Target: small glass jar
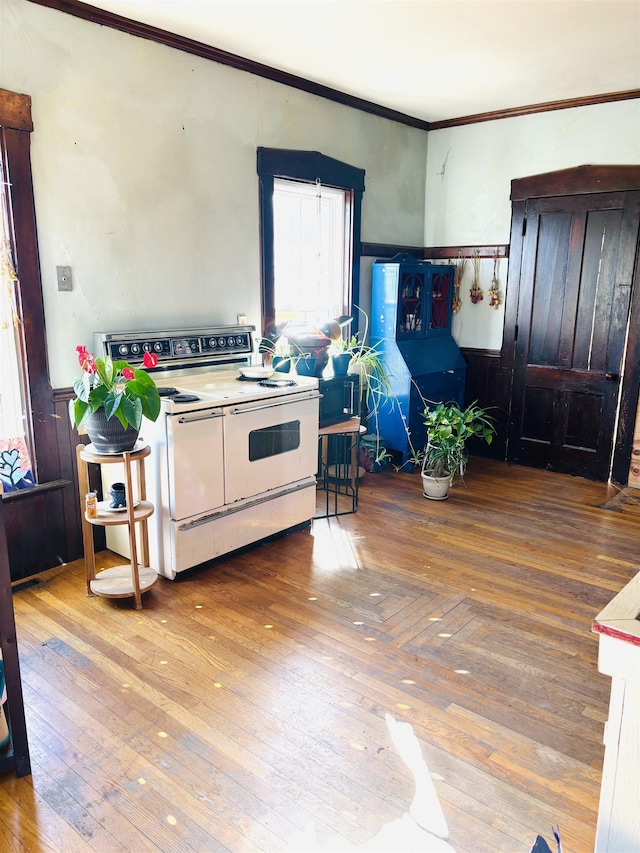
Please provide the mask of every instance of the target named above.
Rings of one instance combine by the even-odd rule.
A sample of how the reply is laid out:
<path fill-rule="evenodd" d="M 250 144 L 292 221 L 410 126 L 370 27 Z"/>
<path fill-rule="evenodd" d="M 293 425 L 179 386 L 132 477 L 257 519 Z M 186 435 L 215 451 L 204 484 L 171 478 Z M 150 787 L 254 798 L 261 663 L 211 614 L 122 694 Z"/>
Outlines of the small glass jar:
<path fill-rule="evenodd" d="M 97 518 L 98 514 L 97 503 L 97 492 L 88 492 L 85 497 L 85 509 L 87 518 L 93 519 Z"/>

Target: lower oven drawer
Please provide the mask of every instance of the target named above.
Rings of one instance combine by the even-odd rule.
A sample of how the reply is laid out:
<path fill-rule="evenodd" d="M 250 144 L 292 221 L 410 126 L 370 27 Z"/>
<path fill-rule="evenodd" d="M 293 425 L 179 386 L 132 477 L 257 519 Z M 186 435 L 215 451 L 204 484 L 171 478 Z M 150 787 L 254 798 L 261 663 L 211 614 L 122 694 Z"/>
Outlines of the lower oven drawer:
<path fill-rule="evenodd" d="M 180 572 L 311 520 L 315 514 L 316 500 L 315 479 L 296 489 L 265 501 L 195 523 L 171 522 L 169 553 L 165 553 L 160 567 L 160 573 L 171 579 Z"/>

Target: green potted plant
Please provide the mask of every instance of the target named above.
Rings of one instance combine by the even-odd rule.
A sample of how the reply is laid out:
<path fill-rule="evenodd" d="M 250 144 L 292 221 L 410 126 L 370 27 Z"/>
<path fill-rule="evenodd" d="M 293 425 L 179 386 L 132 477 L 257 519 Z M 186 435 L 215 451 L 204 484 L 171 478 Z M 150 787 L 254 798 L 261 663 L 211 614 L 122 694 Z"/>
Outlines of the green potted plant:
<path fill-rule="evenodd" d="M 258 353 L 262 355 L 264 364 L 270 364 L 276 372 L 289 373 L 291 368 L 295 368 L 299 360 L 305 356 L 298 348 L 284 336 L 276 339 L 275 341 L 265 337 L 261 337 L 257 338 L 258 348 Z"/>
<path fill-rule="evenodd" d="M 333 372 L 335 376 L 342 376 L 346 375 L 355 352 L 359 349 L 358 339 L 356 335 L 352 335 L 348 338 L 341 335 L 337 338 L 333 339 L 329 348 L 329 355 L 331 359 Z"/>
<path fill-rule="evenodd" d="M 476 437 L 490 444 L 495 434 L 493 420 L 486 410 L 478 406 L 475 402 L 463 409 L 456 403 L 450 402 L 426 406 L 422 414 L 426 430 L 426 445 L 420 453 L 423 493 L 428 499 L 442 500 L 448 497 L 449 487 L 457 480 L 464 476 L 468 460 L 467 443 L 471 438 Z"/>
<path fill-rule="evenodd" d="M 365 311 L 355 306 L 364 319 L 364 329 L 358 332 L 350 338 L 345 348 L 351 356 L 348 372 L 360 376 L 361 384 L 361 392 L 370 414 L 378 410 L 379 406 L 387 401 L 393 402 L 390 377 L 378 343 L 372 346 L 365 343 L 368 334 L 369 318 Z"/>
<path fill-rule="evenodd" d="M 74 381 L 75 399 L 70 400 L 69 409 L 72 425 L 77 428 L 84 427 L 96 450 L 103 453 L 119 453 L 134 447 L 144 416 L 152 421 L 157 420 L 160 412 L 160 395 L 154 382 L 145 370 L 133 367 L 124 360 L 113 361 L 109 356 L 95 358 L 84 346 L 77 346 L 76 350 L 83 375 Z M 143 361 L 146 368 L 157 366 L 158 359 L 156 354 L 145 352 Z"/>
<path fill-rule="evenodd" d="M 380 348 L 380 344 L 370 345 L 365 343 L 368 334 L 369 320 L 367 312 L 355 305 L 364 321 L 363 328 L 353 335 L 334 340 L 329 350 L 333 357 L 344 352 L 349 358 L 347 372 L 359 377 L 360 397 L 360 408 L 362 421 L 366 423 L 369 431 L 372 448 L 373 461 L 376 466 L 383 465 L 389 455 L 379 433 L 378 422 L 378 413 L 382 405 L 394 405 L 395 398 L 392 391 L 390 376 Z"/>

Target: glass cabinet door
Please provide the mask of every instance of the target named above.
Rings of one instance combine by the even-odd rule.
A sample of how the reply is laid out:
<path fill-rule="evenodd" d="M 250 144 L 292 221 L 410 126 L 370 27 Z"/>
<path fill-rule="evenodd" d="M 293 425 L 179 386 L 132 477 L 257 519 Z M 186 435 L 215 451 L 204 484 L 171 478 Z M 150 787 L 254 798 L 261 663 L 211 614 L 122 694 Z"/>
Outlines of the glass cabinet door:
<path fill-rule="evenodd" d="M 444 267 L 440 270 L 437 266 L 433 268 L 431 280 L 431 299 L 429 325 L 429 330 L 434 331 L 449 331 L 451 320 L 451 315 L 452 277 L 450 268 Z"/>
<path fill-rule="evenodd" d="M 425 287 L 425 273 L 418 270 L 409 268 L 401 271 L 399 285 L 400 289 L 398 317 L 398 334 L 404 336 L 418 336 L 424 334 L 424 298 L 426 294 Z"/>

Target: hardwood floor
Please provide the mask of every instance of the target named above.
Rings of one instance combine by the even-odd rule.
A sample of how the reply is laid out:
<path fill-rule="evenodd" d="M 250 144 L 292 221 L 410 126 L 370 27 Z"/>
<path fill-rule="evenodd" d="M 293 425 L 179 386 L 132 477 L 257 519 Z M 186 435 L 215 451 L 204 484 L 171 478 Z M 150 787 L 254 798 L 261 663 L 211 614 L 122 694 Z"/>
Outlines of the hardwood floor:
<path fill-rule="evenodd" d="M 384 719 L 385 712 L 412 724 L 432 775 L 456 852 L 527 853 L 538 832 L 551 842 L 551 825 L 559 825 L 565 853 L 593 850 L 610 680 L 597 672 L 597 639 L 589 630 L 595 616 L 639 569 L 637 514 L 600 508 L 617 490 L 604 484 L 473 458 L 464 485 L 456 486 L 447 502 L 425 501 L 418 476 L 387 471 L 363 478 L 358 513 L 329 520 L 213 564 L 176 583 L 160 578 L 136 612 L 131 602 L 85 597 L 83 565 L 78 562 L 46 574 L 44 582 L 14 595 L 33 775 L 20 780 L 9 774 L 0 777 L 0 848 L 4 851 L 282 851 L 292 849 L 292 838 L 312 821 L 321 844 L 335 832 L 359 845 L 407 810 L 414 791 L 411 774 L 394 749 Z M 122 561 L 104 552 L 103 566 Z"/>

